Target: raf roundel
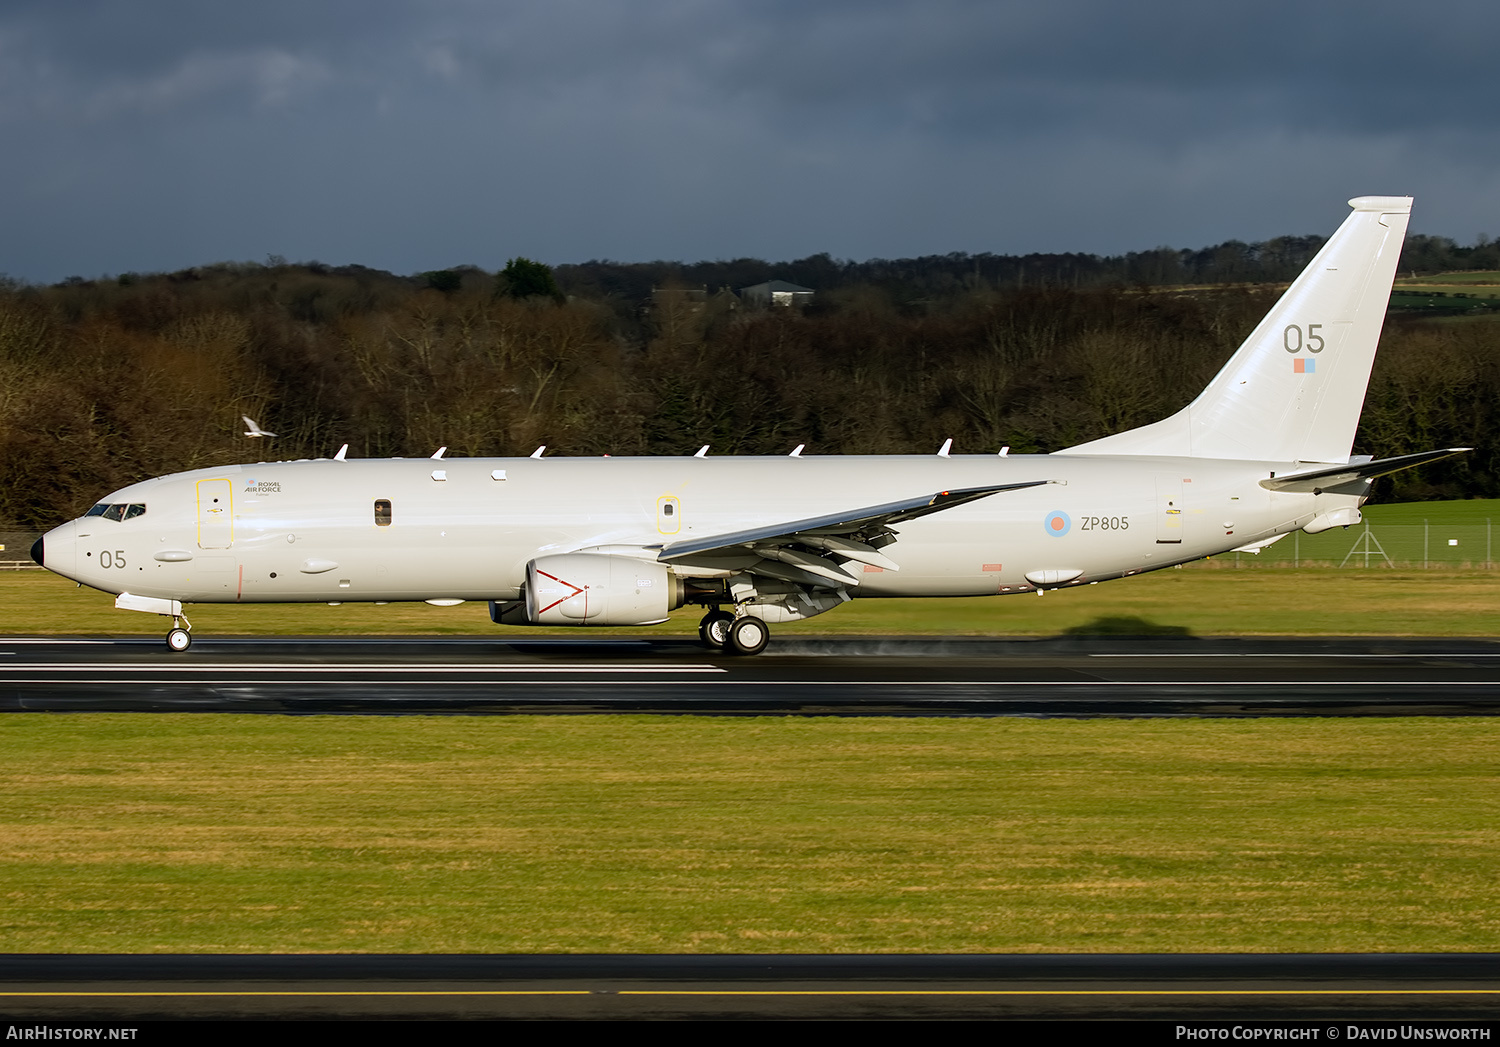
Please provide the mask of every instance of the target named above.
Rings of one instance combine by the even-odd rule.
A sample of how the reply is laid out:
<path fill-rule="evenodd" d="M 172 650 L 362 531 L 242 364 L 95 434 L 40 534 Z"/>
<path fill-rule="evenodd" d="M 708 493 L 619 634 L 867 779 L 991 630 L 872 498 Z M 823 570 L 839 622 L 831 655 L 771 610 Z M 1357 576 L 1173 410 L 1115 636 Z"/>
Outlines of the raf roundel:
<path fill-rule="evenodd" d="M 1061 537 L 1066 535 L 1071 528 L 1071 520 L 1068 514 L 1060 510 L 1048 513 L 1044 521 L 1044 528 L 1047 534 L 1054 537 Z"/>

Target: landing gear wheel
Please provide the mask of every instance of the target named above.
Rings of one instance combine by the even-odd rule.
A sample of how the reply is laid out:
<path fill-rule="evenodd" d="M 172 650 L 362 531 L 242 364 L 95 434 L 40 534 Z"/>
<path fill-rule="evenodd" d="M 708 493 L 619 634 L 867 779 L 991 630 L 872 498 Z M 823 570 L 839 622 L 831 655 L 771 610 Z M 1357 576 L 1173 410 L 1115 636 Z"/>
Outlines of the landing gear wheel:
<path fill-rule="evenodd" d="M 730 626 L 725 644 L 725 652 L 732 654 L 752 655 L 760 653 L 765 647 L 769 639 L 769 629 L 764 621 L 756 617 L 747 615 L 736 620 Z"/>
<path fill-rule="evenodd" d="M 191 644 L 191 636 L 188 630 L 180 627 L 176 627 L 168 632 L 166 639 L 167 645 L 173 652 L 181 652 L 187 650 Z"/>
<path fill-rule="evenodd" d="M 707 646 L 715 650 L 723 649 L 727 639 L 730 626 L 734 622 L 734 617 L 731 613 L 716 609 L 706 614 L 700 622 L 699 631 L 701 641 Z"/>

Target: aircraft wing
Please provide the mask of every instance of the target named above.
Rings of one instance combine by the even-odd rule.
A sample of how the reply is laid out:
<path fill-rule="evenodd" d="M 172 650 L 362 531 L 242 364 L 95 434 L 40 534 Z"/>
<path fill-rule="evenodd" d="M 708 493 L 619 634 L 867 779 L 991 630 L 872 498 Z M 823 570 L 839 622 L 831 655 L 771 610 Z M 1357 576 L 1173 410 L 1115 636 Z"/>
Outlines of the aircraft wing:
<path fill-rule="evenodd" d="M 709 563 L 727 556 L 751 559 L 741 569 L 794 581 L 823 585 L 859 585 L 859 578 L 841 569 L 841 562 L 851 560 L 888 570 L 899 570 L 897 565 L 878 550 L 896 539 L 891 525 L 939 512 L 998 493 L 1029 488 L 1052 482 L 1042 480 L 944 491 L 880 505 L 667 544 L 660 550 L 658 561 L 678 564 Z"/>
<path fill-rule="evenodd" d="M 1273 477 L 1260 481 L 1260 486 L 1269 490 L 1299 493 L 1315 492 L 1335 488 L 1359 479 L 1370 479 L 1472 450 L 1472 448 L 1450 448 L 1377 460 L 1354 461 L 1346 465 L 1338 465 Z"/>

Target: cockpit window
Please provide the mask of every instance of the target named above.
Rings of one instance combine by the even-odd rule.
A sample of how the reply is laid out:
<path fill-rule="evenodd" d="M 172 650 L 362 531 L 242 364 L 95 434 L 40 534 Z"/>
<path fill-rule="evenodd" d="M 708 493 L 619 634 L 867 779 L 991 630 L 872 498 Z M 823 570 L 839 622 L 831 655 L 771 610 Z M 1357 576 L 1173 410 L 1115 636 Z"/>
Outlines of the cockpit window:
<path fill-rule="evenodd" d="M 99 503 L 94 506 L 86 513 L 84 517 L 98 517 L 117 522 L 134 518 L 145 514 L 147 506 L 143 503 Z"/>

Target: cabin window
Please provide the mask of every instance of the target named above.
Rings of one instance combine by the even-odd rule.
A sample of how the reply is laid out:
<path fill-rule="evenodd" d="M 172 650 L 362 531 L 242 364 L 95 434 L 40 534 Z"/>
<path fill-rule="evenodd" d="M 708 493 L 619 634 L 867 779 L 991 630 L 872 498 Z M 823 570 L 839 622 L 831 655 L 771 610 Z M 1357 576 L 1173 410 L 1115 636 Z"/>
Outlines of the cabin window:
<path fill-rule="evenodd" d="M 374 501 L 374 521 L 377 526 L 389 526 L 392 521 L 392 504 L 390 500 L 378 499 Z"/>

